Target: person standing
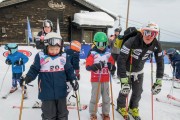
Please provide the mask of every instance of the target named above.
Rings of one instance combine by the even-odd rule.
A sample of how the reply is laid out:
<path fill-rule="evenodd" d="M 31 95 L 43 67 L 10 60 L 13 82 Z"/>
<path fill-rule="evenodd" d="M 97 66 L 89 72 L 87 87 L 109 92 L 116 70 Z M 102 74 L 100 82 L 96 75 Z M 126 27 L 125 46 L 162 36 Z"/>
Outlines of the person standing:
<path fill-rule="evenodd" d="M 86 60 L 86 70 L 91 72 L 91 83 L 92 87 L 90 104 L 89 107 L 90 119 L 93 120 L 97 120 L 96 110 L 96 105 L 99 100 L 100 99 L 100 95 L 102 95 L 102 114 L 103 120 L 110 120 L 109 111 L 110 113 L 110 103 L 109 90 L 109 86 L 110 74 L 114 72 L 116 69 L 115 65 L 114 64 L 114 60 L 109 51 L 108 53 L 107 46 L 108 39 L 105 33 L 101 32 L 97 32 L 94 36 L 94 43 L 95 45 L 89 53 L 89 54 Z M 98 98 L 97 99 L 96 97 L 98 94 Z M 98 101 L 96 100 L 98 99 Z"/>
<path fill-rule="evenodd" d="M 121 46 L 123 42 L 123 36 L 120 35 L 120 33 L 122 30 L 121 26 L 120 28 L 116 28 L 114 31 L 114 35 L 111 35 L 109 39 L 109 45 L 108 45 L 110 49 L 111 54 L 113 57 L 115 61 L 116 63 L 118 58 L 118 57 L 120 53 L 120 50 L 122 46 Z M 115 70 L 114 73 L 112 73 L 114 79 L 116 77 L 115 72 Z M 119 76 L 117 72 L 117 78 Z"/>
<path fill-rule="evenodd" d="M 157 66 L 156 73 L 156 80 L 152 87 L 152 94 L 154 95 L 158 94 L 161 90 L 163 74 L 164 74 L 164 62 L 163 57 L 162 48 L 160 44 L 156 38 L 159 32 L 159 28 L 157 24 L 153 23 L 149 22 L 151 23 L 146 24 L 141 28 L 141 32 L 139 32 L 136 36 L 132 37 L 129 38 L 124 44 L 121 49 L 120 54 L 117 61 L 118 65 L 118 69 L 120 77 L 121 87 L 117 101 L 117 109 L 120 114 L 125 118 L 128 117 L 128 111 L 135 118 L 139 120 L 141 119 L 139 113 L 139 102 L 141 98 L 141 95 L 143 91 L 143 75 L 144 77 L 143 71 L 144 65 L 146 61 L 152 53 L 154 53 Z M 132 87 L 132 93 L 129 104 L 129 110 L 126 109 L 126 98 L 130 91 Z"/>
<path fill-rule="evenodd" d="M 28 61 L 29 60 L 27 56 L 20 52 L 18 52 L 18 45 L 15 43 L 9 43 L 5 45 L 5 50 L 8 50 L 9 52 L 9 53 L 5 61 L 6 64 L 8 65 L 12 65 L 12 86 L 10 92 L 11 93 L 15 92 L 18 89 L 17 84 L 19 81 L 20 83 L 20 77 L 21 77 L 23 72 L 25 71 L 25 65 Z M 27 91 L 25 86 L 25 93 L 24 98 L 27 98 Z"/>
<path fill-rule="evenodd" d="M 77 91 L 79 87 L 78 88 L 79 85 L 76 79 L 72 65 L 67 61 L 67 57 L 65 52 L 64 54 L 62 51 L 63 45 L 63 41 L 61 37 L 58 33 L 53 32 L 49 32 L 44 38 L 45 47 L 44 50 L 36 54 L 34 61 L 26 75 L 21 77 L 21 83 L 22 85 L 25 81 L 25 85 L 36 79 L 37 75 L 38 77 L 38 87 L 39 93 L 38 97 L 42 102 L 41 111 L 42 109 L 42 120 L 68 120 L 68 113 L 69 113 L 67 109 L 66 103 L 67 87 L 66 80 L 69 80 L 71 85 L 72 85 L 74 91 Z"/>
<path fill-rule="evenodd" d="M 43 27 L 42 31 L 40 31 L 37 35 L 37 37 L 35 37 L 36 47 L 38 49 L 44 49 L 44 39 L 45 35 L 53 31 L 53 25 L 52 21 L 48 20 L 44 20 L 43 23 Z"/>

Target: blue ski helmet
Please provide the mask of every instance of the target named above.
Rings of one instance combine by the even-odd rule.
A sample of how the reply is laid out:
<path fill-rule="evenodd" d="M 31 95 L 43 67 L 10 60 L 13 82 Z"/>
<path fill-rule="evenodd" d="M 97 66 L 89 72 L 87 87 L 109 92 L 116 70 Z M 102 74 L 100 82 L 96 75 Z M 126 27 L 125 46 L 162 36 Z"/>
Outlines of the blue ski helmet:
<path fill-rule="evenodd" d="M 7 44 L 6 44 L 4 48 L 6 49 L 4 50 L 9 50 L 10 51 L 10 55 L 11 54 L 15 53 L 18 49 L 18 45 L 15 43 L 9 43 Z"/>
<path fill-rule="evenodd" d="M 174 54 L 176 51 L 176 49 L 172 48 L 170 48 L 166 50 L 166 54 L 169 55 L 174 55 Z"/>

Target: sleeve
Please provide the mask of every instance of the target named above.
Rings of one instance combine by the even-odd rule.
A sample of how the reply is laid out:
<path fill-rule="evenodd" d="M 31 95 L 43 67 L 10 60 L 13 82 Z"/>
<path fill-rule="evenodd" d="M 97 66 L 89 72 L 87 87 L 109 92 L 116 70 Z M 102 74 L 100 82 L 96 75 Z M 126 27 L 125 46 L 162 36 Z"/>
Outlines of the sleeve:
<path fill-rule="evenodd" d="M 115 62 L 113 57 L 111 56 L 113 55 L 111 55 L 108 60 L 108 62 L 109 62 L 113 65 L 115 65 Z"/>
<path fill-rule="evenodd" d="M 69 61 L 68 60 L 70 59 L 67 59 L 65 66 L 64 66 L 67 79 L 67 80 L 74 81 L 72 80 L 77 80 L 76 76 L 75 76 L 73 67 Z M 66 56 L 66 58 L 67 58 L 67 57 Z"/>
<path fill-rule="evenodd" d="M 89 55 L 86 60 L 86 70 L 91 71 L 91 66 L 92 66 L 94 62 L 94 58 L 92 54 L 89 54 Z"/>
<path fill-rule="evenodd" d="M 118 76 L 119 74 L 121 78 L 123 78 L 127 77 L 126 72 L 126 65 L 127 61 L 131 61 L 127 59 L 130 57 L 131 51 L 132 48 L 131 48 L 134 41 L 133 37 L 132 39 L 131 37 L 129 40 L 125 42 L 121 49 L 120 53 L 117 60 L 117 68 Z"/>
<path fill-rule="evenodd" d="M 111 35 L 111 36 L 108 41 L 108 45 L 111 49 L 113 47 L 113 43 L 114 35 Z"/>
<path fill-rule="evenodd" d="M 73 56 L 73 62 L 72 60 L 73 64 L 74 70 L 79 70 L 80 69 L 79 65 L 80 57 L 79 59 L 79 54 L 80 53 L 76 52 L 75 53 Z"/>
<path fill-rule="evenodd" d="M 162 48 L 159 42 L 158 44 L 156 52 L 155 50 L 154 53 L 157 66 L 156 74 L 156 78 L 163 78 L 164 70 L 164 60 L 163 55 Z"/>
<path fill-rule="evenodd" d="M 39 54 L 36 54 L 34 61 L 29 70 L 27 74 L 26 75 L 31 77 L 33 81 L 35 78 L 36 80 L 36 78 L 39 73 L 41 67 L 40 64 L 40 59 Z"/>
<path fill-rule="evenodd" d="M 23 63 L 23 64 L 27 63 L 29 59 L 26 55 L 22 54 L 21 59 L 22 57 Z"/>

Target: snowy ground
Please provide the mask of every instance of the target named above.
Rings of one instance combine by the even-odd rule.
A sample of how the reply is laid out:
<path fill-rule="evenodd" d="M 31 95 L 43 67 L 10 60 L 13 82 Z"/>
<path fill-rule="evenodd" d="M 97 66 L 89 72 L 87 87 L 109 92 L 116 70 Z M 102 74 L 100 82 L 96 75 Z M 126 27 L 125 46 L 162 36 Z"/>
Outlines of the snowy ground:
<path fill-rule="evenodd" d="M 145 73 L 144 84 L 143 89 L 144 89 L 140 103 L 139 110 L 140 108 L 140 114 L 142 118 L 142 120 L 152 120 L 151 115 L 151 91 L 150 93 L 151 85 L 151 66 L 148 62 L 147 64 L 146 62 L 144 71 Z M 19 116 L 19 109 L 13 109 L 12 106 L 15 105 L 19 106 L 21 101 L 21 91 L 19 87 L 18 91 L 11 95 L 5 100 L 0 98 L 0 120 L 18 120 Z M 154 115 L 154 120 L 176 120 L 180 119 L 180 107 L 178 107 L 163 103 L 160 103 L 154 100 Z M 85 70 L 85 65 L 84 67 L 83 63 L 84 60 L 81 60 L 81 80 L 79 81 L 80 85 L 81 104 L 89 104 L 91 91 L 90 77 L 90 73 Z M 5 59 L 6 58 L 2 55 L 4 51 L 4 46 L 0 47 L 1 54 L 0 59 L 0 70 L 1 68 L 0 77 L 0 85 L 1 87 L 2 83 L 5 73 L 7 72 L 1 91 L 0 92 L 0 96 L 2 96 L 8 92 L 11 86 L 11 78 L 12 76 L 11 71 L 11 67 L 8 71 L 7 70 L 7 68 L 9 67 L 4 63 Z M 31 83 L 35 86 L 33 87 L 28 87 L 28 94 L 29 98 L 26 100 L 24 100 L 24 106 L 29 107 L 30 107 L 38 100 L 37 97 L 38 90 L 37 87 L 37 82 L 36 80 Z M 41 110 L 39 109 L 23 109 L 22 114 L 22 120 L 40 120 L 41 118 Z M 161 93 L 155 96 L 154 95 L 154 99 L 157 97 L 165 100 L 166 99 L 166 95 L 169 94 L 171 88 L 172 82 L 168 81 L 164 81 Z M 32 56 L 31 56 L 29 61 L 26 65 L 26 69 L 25 74 L 27 72 L 34 59 L 34 55 L 38 52 L 35 48 L 31 47 L 20 46 L 19 49 L 24 50 L 28 50 L 32 52 Z M 113 92 L 115 104 L 116 104 L 116 99 L 117 99 L 120 88 L 120 84 L 116 84 L 117 80 L 115 78 L 113 81 Z M 77 110 L 69 110 L 69 120 L 78 120 Z M 80 110 L 80 114 L 81 120 L 88 120 L 89 116 L 88 109 L 87 110 L 81 111 Z M 174 95 L 178 98 L 180 98 L 180 89 L 174 89 L 173 91 L 173 95 Z M 165 73 L 171 75 L 172 73 L 169 65 L 165 65 Z M 115 120 L 119 120 L 122 119 L 119 114 L 115 111 Z M 71 97 L 71 101 L 75 101 L 75 99 Z M 101 113 L 100 107 L 99 109 L 99 113 Z M 155 71 L 155 63 L 154 65 L 154 71 Z M 110 113 L 111 117 L 112 119 L 112 113 L 111 115 Z M 154 72 L 154 76 L 155 76 L 155 72 Z M 179 104 L 180 106 L 180 103 L 175 103 Z"/>

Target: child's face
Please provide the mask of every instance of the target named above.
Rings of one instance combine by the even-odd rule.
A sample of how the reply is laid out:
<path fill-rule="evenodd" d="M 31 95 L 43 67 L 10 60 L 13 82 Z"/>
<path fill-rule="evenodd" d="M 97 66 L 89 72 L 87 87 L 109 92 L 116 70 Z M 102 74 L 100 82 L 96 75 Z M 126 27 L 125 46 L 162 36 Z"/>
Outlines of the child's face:
<path fill-rule="evenodd" d="M 58 54 L 59 54 L 60 50 L 61 47 L 59 46 L 51 46 L 49 45 L 47 49 L 48 49 L 48 54 L 52 56 L 54 56 Z"/>
<path fill-rule="evenodd" d="M 106 48 L 103 47 L 99 47 L 97 48 L 102 51 Z"/>
<path fill-rule="evenodd" d="M 51 32 L 51 27 L 49 26 L 50 27 L 46 26 L 44 28 L 45 33 L 47 33 Z"/>

